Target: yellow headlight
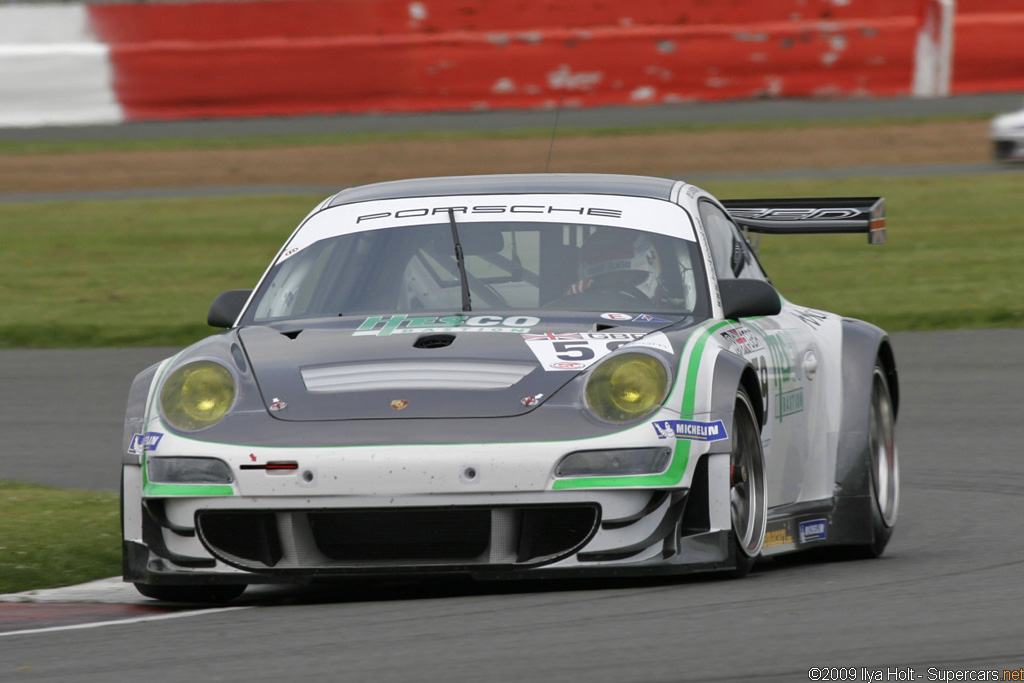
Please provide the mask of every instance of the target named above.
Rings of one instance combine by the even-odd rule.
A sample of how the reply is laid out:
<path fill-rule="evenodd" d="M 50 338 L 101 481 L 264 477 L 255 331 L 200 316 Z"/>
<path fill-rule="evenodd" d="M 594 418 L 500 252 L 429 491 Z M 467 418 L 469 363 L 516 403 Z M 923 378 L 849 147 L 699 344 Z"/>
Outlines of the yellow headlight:
<path fill-rule="evenodd" d="M 585 391 L 586 403 L 590 410 L 601 419 L 612 422 L 625 422 L 638 419 L 649 413 L 663 401 L 668 387 L 668 376 L 664 365 L 654 357 L 640 353 L 625 353 L 610 358 L 599 365 L 590 376 Z"/>
<path fill-rule="evenodd" d="M 222 365 L 209 361 L 198 361 L 183 366 L 172 373 L 164 383 L 161 392 L 162 415 L 169 424 L 185 430 L 197 430 L 213 425 L 224 417 L 233 404 L 235 393 L 235 382 L 230 372 Z"/>

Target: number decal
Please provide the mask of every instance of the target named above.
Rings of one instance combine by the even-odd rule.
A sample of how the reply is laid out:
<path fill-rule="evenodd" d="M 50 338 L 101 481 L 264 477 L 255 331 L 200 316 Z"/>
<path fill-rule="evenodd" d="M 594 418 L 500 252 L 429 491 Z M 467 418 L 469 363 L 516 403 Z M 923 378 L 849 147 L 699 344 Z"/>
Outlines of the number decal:
<path fill-rule="evenodd" d="M 566 341 L 562 342 L 553 342 L 553 346 L 557 356 L 560 360 L 569 361 L 586 361 L 595 358 L 595 354 L 588 341 Z"/>
<path fill-rule="evenodd" d="M 581 371 L 621 347 L 629 345 L 658 350 L 667 353 L 672 353 L 671 341 L 661 332 L 656 331 L 651 333 L 637 332 L 564 332 L 524 333 L 523 338 L 528 347 L 538 360 L 545 371 Z"/>

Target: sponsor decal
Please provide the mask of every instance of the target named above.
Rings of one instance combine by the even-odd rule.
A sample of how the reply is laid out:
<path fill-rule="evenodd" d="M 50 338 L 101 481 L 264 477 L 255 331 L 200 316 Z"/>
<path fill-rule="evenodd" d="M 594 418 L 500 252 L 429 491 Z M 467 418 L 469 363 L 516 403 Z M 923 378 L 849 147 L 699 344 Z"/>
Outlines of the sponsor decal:
<path fill-rule="evenodd" d="M 778 393 L 776 397 L 776 417 L 781 421 L 784 417 L 802 412 L 804 409 L 804 397 L 802 387 L 792 390 Z"/>
<path fill-rule="evenodd" d="M 727 341 L 732 343 L 740 355 L 748 355 L 760 350 L 766 348 L 765 343 L 762 337 L 754 332 L 750 327 L 743 325 L 720 333 L 720 336 Z"/>
<path fill-rule="evenodd" d="M 823 519 L 810 520 L 799 522 L 799 537 L 801 543 L 825 540 L 827 536 L 827 520 Z"/>
<path fill-rule="evenodd" d="M 390 402 L 390 407 L 397 410 L 404 410 L 409 404 L 409 400 L 397 399 Z"/>
<path fill-rule="evenodd" d="M 540 323 L 540 318 L 522 315 L 511 316 L 481 315 L 471 316 L 459 315 L 443 316 L 411 317 L 405 314 L 370 316 L 353 332 L 353 336 L 387 336 L 406 333 L 417 334 L 423 333 L 456 332 L 528 333 L 532 327 Z"/>
<path fill-rule="evenodd" d="M 769 524 L 767 529 L 763 546 L 765 548 L 790 545 L 794 545 L 794 540 L 789 528 L 788 522 Z"/>
<path fill-rule="evenodd" d="M 709 422 L 686 420 L 664 420 L 651 423 L 659 439 L 667 439 L 671 438 L 704 441 L 715 441 L 729 438 L 724 423 L 720 420 Z"/>
<path fill-rule="evenodd" d="M 271 401 L 268 406 L 269 410 L 274 412 L 278 412 L 286 408 L 288 404 L 284 400 L 275 397 Z"/>
<path fill-rule="evenodd" d="M 772 384 L 774 388 L 773 396 L 776 406 L 774 410 L 774 415 L 780 422 L 787 416 L 799 413 L 804 410 L 803 390 L 801 387 L 791 388 L 797 381 L 794 365 L 791 360 L 790 351 L 795 345 L 787 333 L 780 331 L 775 333 L 765 335 L 765 339 L 772 362 Z M 766 382 L 762 374 L 763 389 L 767 389 Z"/>
<path fill-rule="evenodd" d="M 661 318 L 647 314 L 640 314 L 633 319 L 633 322 L 643 322 L 662 323 L 666 323 L 671 321 Z"/>
<path fill-rule="evenodd" d="M 704 225 L 700 219 L 695 216 L 692 216 L 696 231 L 696 235 L 701 248 L 705 261 L 705 265 L 707 273 L 715 273 L 716 271 Z M 712 295 L 713 301 L 718 310 L 721 310 L 722 306 L 721 296 L 717 278 L 713 278 L 708 281 L 710 286 L 710 294 Z"/>
<path fill-rule="evenodd" d="M 629 321 L 633 320 L 633 316 L 628 314 L 611 312 L 601 314 L 600 318 L 616 321 Z"/>
<path fill-rule="evenodd" d="M 862 212 L 855 208 L 733 208 L 728 211 L 735 218 L 743 218 L 769 220 L 790 221 L 815 220 L 834 220 L 838 221 L 858 217 Z"/>
<path fill-rule="evenodd" d="M 624 345 L 630 347 L 642 347 L 658 349 L 667 353 L 673 353 L 673 349 L 668 337 L 664 334 L 660 332 L 655 332 L 646 335 L 641 338 Z"/>
<path fill-rule="evenodd" d="M 828 315 L 820 311 L 812 309 L 799 309 L 794 312 L 794 315 L 805 324 L 814 329 L 820 328 L 824 321 L 828 320 Z"/>
<path fill-rule="evenodd" d="M 585 369 L 616 349 L 626 345 L 656 348 L 671 353 L 672 349 L 667 337 L 663 333 L 625 332 L 609 332 L 591 333 L 531 333 L 522 335 L 528 347 L 546 370 L 564 371 Z"/>
<path fill-rule="evenodd" d="M 408 208 L 397 211 L 386 211 L 356 216 L 356 224 L 387 218 L 400 220 L 405 219 L 420 219 L 438 215 L 446 216 L 450 213 L 464 215 L 545 214 L 555 217 L 561 217 L 569 215 L 611 218 L 622 218 L 623 210 L 573 205 L 560 206 L 544 204 L 495 204 L 489 205 Z"/>
<path fill-rule="evenodd" d="M 577 340 L 583 339 L 581 333 L 571 333 L 559 334 L 548 332 L 547 333 L 537 334 L 522 334 L 523 339 L 529 342 L 532 341 L 554 341 Z"/>
<path fill-rule="evenodd" d="M 163 433 L 155 432 L 147 432 L 143 434 L 135 433 L 128 448 L 128 454 L 141 455 L 145 452 L 151 452 L 156 450 L 159 443 L 163 436 Z"/>
<path fill-rule="evenodd" d="M 526 396 L 521 399 L 521 404 L 526 407 L 533 407 L 539 404 L 544 395 L 543 393 L 532 396 Z"/>

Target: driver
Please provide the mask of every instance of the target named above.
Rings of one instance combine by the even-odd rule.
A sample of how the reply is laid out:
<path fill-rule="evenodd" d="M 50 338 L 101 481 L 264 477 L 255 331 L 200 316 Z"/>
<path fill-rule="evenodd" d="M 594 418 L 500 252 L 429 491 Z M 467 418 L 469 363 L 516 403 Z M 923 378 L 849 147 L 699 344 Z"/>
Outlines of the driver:
<path fill-rule="evenodd" d="M 648 235 L 634 231 L 621 229 L 609 230 L 600 230 L 589 237 L 582 247 L 578 282 L 570 287 L 567 295 L 576 294 L 588 291 L 620 292 L 635 298 L 656 299 L 660 293 L 662 268 L 658 254 Z"/>

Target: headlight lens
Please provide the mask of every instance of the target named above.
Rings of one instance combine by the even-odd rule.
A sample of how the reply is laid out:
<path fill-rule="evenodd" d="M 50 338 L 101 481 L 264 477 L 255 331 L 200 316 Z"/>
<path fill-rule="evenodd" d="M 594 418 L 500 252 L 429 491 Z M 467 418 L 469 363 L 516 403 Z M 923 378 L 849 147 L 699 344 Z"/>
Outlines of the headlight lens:
<path fill-rule="evenodd" d="M 668 376 L 665 366 L 655 357 L 642 353 L 624 353 L 611 357 L 596 367 L 587 382 L 585 396 L 587 407 L 600 419 L 611 422 L 626 422 L 638 419 L 651 412 L 664 400 L 668 386 Z"/>
<path fill-rule="evenodd" d="M 198 430 L 215 424 L 225 416 L 233 404 L 236 391 L 234 379 L 229 370 L 218 363 L 210 361 L 197 361 L 183 366 L 172 373 L 164 383 L 160 394 L 163 418 L 170 424 L 184 430 Z"/>
<path fill-rule="evenodd" d="M 203 457 L 154 457 L 147 459 L 148 477 L 150 481 L 158 483 L 193 484 L 230 484 L 234 480 L 229 466 L 219 459 Z"/>
<path fill-rule="evenodd" d="M 652 474 L 664 472 L 671 462 L 672 451 L 667 447 L 652 448 L 622 449 L 591 451 L 579 451 L 568 454 L 556 465 L 555 472 L 556 477 L 595 476 L 619 476 Z"/>

